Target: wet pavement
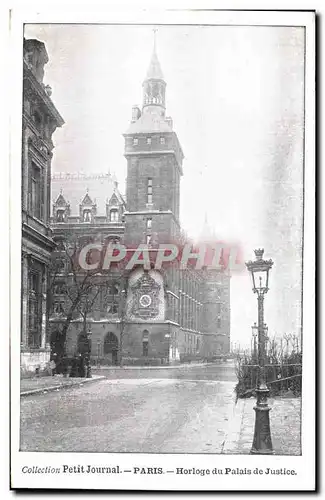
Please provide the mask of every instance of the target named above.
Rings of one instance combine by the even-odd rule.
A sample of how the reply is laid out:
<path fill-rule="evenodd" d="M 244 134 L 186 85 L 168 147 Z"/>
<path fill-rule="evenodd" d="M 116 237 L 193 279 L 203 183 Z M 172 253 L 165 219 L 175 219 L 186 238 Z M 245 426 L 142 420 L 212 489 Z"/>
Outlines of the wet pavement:
<path fill-rule="evenodd" d="M 233 366 L 216 365 L 203 366 L 188 366 L 171 369 L 158 369 L 107 370 L 108 378 L 83 387 L 72 387 L 63 391 L 26 397 L 21 400 L 21 451 L 63 451 L 169 453 L 222 453 L 223 448 L 233 410 L 235 397 L 234 390 L 236 379 Z M 101 375 L 106 375 L 105 370 L 99 370 Z"/>

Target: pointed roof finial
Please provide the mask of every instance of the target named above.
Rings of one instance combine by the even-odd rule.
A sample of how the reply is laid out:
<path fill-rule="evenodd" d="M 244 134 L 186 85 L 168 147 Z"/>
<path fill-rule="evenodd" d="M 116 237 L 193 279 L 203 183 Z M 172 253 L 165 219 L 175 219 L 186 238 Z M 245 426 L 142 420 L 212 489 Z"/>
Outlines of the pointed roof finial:
<path fill-rule="evenodd" d="M 154 29 L 153 27 L 154 39 L 154 44 L 153 51 L 155 54 L 156 50 L 156 34 L 158 30 L 158 29 L 156 26 Z"/>
<path fill-rule="evenodd" d="M 159 30 L 155 27 L 154 29 L 153 27 L 154 39 L 154 44 L 153 51 L 149 67 L 147 72 L 146 79 L 146 80 L 151 79 L 157 79 L 164 80 L 164 78 L 159 61 L 157 56 L 156 49 L 156 32 Z"/>

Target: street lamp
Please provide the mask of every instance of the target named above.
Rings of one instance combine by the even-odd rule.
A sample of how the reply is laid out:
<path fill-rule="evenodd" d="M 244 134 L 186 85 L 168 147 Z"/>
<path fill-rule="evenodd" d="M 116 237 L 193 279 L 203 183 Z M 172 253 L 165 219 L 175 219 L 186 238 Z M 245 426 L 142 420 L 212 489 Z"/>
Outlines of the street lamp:
<path fill-rule="evenodd" d="M 255 364 L 257 360 L 257 345 L 258 327 L 255 321 L 254 324 L 251 328 L 252 330 L 252 338 L 253 350 L 251 344 L 251 350 L 253 353 L 253 359 Z"/>
<path fill-rule="evenodd" d="M 265 361 L 266 355 L 265 350 L 266 346 L 264 316 L 264 295 L 268 292 L 269 276 L 269 272 L 273 265 L 273 260 L 263 260 L 264 249 L 258 249 L 254 251 L 255 255 L 255 261 L 250 261 L 246 263 L 247 270 L 251 273 L 253 288 L 253 292 L 257 294 L 258 304 L 258 379 L 256 391 L 257 399 L 256 406 L 254 407 L 255 413 L 255 424 L 253 444 L 251 450 L 251 454 L 272 454 L 273 450 L 271 436 L 269 416 L 270 407 L 268 405 L 267 399 L 269 392 L 266 383 Z"/>
<path fill-rule="evenodd" d="M 87 345 L 86 364 L 87 362 L 86 369 L 86 377 L 88 378 L 92 378 L 91 369 L 91 342 L 92 344 L 91 337 L 91 333 L 92 335 L 91 329 L 89 324 L 87 335 Z"/>

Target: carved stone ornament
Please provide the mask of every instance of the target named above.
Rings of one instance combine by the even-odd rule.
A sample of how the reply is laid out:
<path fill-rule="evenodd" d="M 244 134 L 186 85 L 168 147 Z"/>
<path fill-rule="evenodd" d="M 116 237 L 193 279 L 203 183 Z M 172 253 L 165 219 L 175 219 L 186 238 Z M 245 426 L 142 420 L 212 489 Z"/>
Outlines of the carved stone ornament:
<path fill-rule="evenodd" d="M 131 309 L 131 314 L 136 317 L 143 319 L 151 319 L 156 317 L 159 313 L 159 292 L 161 287 L 147 272 L 141 276 L 131 288 L 132 292 L 133 298 Z"/>
<path fill-rule="evenodd" d="M 43 142 L 40 138 L 36 136 L 36 137 L 33 138 L 32 141 L 33 146 L 45 156 L 49 155 L 48 154 L 48 150 L 46 146 L 45 146 Z"/>

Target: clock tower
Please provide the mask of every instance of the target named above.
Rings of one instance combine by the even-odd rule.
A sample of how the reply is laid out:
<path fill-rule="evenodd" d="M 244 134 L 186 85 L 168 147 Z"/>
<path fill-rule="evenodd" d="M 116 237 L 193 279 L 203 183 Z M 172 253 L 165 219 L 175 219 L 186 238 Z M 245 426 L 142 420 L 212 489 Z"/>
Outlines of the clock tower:
<path fill-rule="evenodd" d="M 173 127 L 172 119 L 166 115 L 166 84 L 154 44 L 153 51 L 147 73 L 143 83 L 143 100 L 141 109 L 137 106 L 133 106 L 131 123 L 125 134 L 125 155 L 127 162 L 126 204 L 124 244 L 130 248 L 137 248 L 139 244 L 144 244 L 153 249 L 159 245 L 179 241 L 180 229 L 179 213 L 180 209 L 180 180 L 182 173 L 183 152 Z M 154 269 L 147 270 L 138 268 L 129 272 L 128 279 L 126 306 L 126 324 L 123 335 L 123 356 L 144 357 L 156 357 L 168 360 L 171 340 L 179 326 L 176 321 L 178 305 L 177 289 L 174 270 L 168 268 L 165 273 Z"/>
<path fill-rule="evenodd" d="M 176 134 L 173 130 L 173 123 L 171 118 L 166 116 L 166 85 L 154 43 L 154 47 L 148 70 L 143 85 L 143 99 L 142 108 L 134 106 L 132 112 L 132 118 L 128 130 L 124 135 L 125 141 L 125 156 L 127 160 L 127 184 L 126 188 L 127 208 L 125 215 L 125 243 L 129 246 L 145 243 L 153 247 L 161 243 L 167 243 L 178 240 L 180 228 L 179 216 L 180 194 L 180 178 L 182 174 L 183 153 Z"/>

